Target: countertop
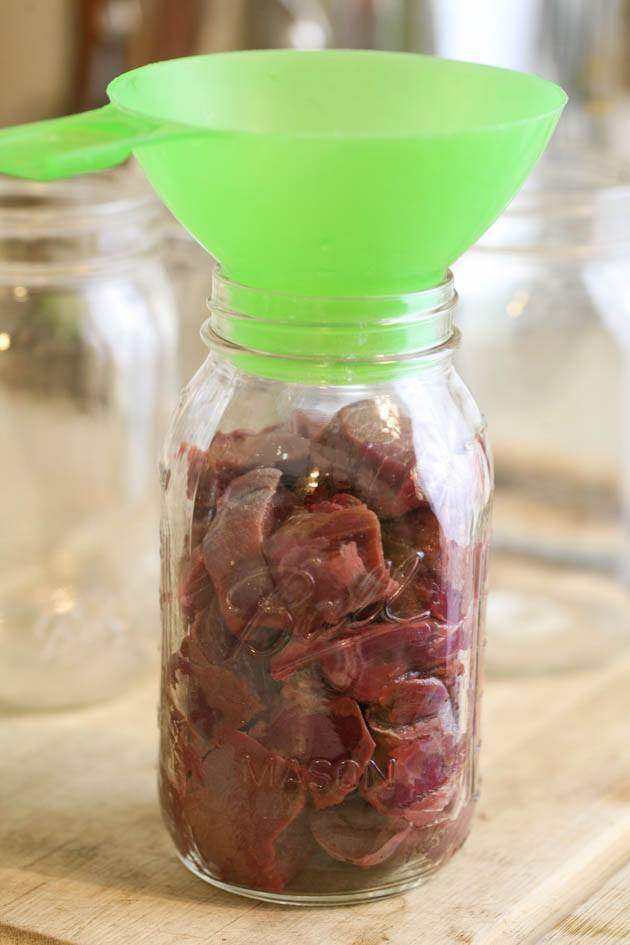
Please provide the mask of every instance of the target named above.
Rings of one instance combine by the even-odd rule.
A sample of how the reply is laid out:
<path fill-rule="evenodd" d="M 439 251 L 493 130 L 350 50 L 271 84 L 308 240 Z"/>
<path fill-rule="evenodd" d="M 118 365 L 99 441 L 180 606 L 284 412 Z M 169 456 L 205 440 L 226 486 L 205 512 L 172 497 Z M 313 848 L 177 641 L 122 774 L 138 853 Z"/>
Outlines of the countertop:
<path fill-rule="evenodd" d="M 460 853 L 430 882 L 403 896 L 357 906 L 308 909 L 263 904 L 217 891 L 190 875 L 178 861 L 160 819 L 156 797 L 156 687 L 148 684 L 118 702 L 78 711 L 41 715 L 3 715 L 0 723 L 0 942 L 18 945 L 192 945 L 196 943 L 223 945 L 446 945 L 571 945 L 589 942 L 605 945 L 630 941 L 630 655 L 597 672 L 485 682 L 481 796 L 470 839 Z"/>

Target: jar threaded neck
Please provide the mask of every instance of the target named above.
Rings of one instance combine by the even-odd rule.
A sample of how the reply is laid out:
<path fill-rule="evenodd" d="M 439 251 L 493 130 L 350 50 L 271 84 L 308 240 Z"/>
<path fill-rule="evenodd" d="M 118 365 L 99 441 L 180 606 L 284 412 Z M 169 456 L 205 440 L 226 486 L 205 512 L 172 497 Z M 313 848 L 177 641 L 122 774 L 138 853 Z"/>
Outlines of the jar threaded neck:
<path fill-rule="evenodd" d="M 202 337 L 209 346 L 230 349 L 231 353 L 301 362 L 304 372 L 311 374 L 310 364 L 333 363 L 350 369 L 368 365 L 377 367 L 446 354 L 458 337 L 452 320 L 457 298 L 450 270 L 440 285 L 416 292 L 382 296 L 348 297 L 307 296 L 255 288 L 232 282 L 219 269 L 214 273 L 211 296 L 208 301 L 210 316 L 202 328 Z"/>

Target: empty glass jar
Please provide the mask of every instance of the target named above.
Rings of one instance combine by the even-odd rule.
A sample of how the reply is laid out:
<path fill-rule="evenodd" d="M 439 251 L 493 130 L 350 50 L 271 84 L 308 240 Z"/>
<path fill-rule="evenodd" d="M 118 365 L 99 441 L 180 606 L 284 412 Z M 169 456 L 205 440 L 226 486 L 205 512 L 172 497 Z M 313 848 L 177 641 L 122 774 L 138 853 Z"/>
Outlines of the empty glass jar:
<path fill-rule="evenodd" d="M 121 171 L 50 184 L 0 180 L 0 435 L 3 442 L 0 574 L 0 703 L 25 708 L 48 708 L 99 700 L 124 690 L 154 662 L 158 564 L 154 550 L 159 444 L 172 403 L 175 384 L 176 329 L 173 299 L 160 257 L 162 209 L 134 178 Z"/>
<path fill-rule="evenodd" d="M 165 819 L 183 862 L 202 879 L 243 895 L 294 903 L 352 902 L 401 892 L 433 873 L 465 841 L 475 800 L 481 643 L 491 474 L 480 413 L 452 364 L 454 292 L 451 277 L 441 286 L 405 296 L 352 299 L 303 298 L 236 286 L 217 273 L 204 334 L 211 353 L 184 393 L 167 442 L 162 473 L 164 498 L 162 528 L 163 675 L 161 718 L 161 796 Z M 360 358 L 369 331 L 376 331 L 387 356 Z M 413 321 L 418 348 L 401 356 L 394 351 Z M 337 344 L 339 332 L 347 332 L 344 358 L 334 358 L 327 346 Z M 254 332 L 259 342 L 249 350 L 243 339 Z M 292 326 L 289 334 L 278 329 L 279 320 Z"/>
<path fill-rule="evenodd" d="M 531 673 L 589 667 L 615 657 L 630 641 L 630 615 L 626 587 L 629 549 L 622 524 L 630 493 L 630 360 L 630 168 L 609 156 L 557 151 L 546 156 L 538 172 L 500 220 L 455 267 L 461 297 L 460 322 L 468 343 L 458 354 L 459 365 L 472 386 L 492 429 L 497 481 L 491 588 L 488 609 L 488 668 L 501 673 Z"/>

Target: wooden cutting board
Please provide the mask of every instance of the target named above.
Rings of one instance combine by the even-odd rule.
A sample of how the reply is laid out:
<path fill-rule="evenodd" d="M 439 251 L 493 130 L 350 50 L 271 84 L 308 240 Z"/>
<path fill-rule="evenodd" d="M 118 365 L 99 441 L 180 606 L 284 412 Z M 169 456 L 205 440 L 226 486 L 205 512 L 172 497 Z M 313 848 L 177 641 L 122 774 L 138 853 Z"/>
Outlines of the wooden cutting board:
<path fill-rule="evenodd" d="M 155 687 L 147 687 L 112 705 L 54 715 L 0 716 L 0 942 L 18 945 L 251 945 L 518 945 L 557 945 L 629 943 L 630 935 L 630 656 L 597 673 L 487 684 L 486 688 L 481 801 L 470 841 L 435 879 L 405 896 L 352 907 L 301 909 L 263 904 L 222 893 L 194 878 L 179 864 L 161 823 L 156 803 L 155 766 L 157 736 Z"/>

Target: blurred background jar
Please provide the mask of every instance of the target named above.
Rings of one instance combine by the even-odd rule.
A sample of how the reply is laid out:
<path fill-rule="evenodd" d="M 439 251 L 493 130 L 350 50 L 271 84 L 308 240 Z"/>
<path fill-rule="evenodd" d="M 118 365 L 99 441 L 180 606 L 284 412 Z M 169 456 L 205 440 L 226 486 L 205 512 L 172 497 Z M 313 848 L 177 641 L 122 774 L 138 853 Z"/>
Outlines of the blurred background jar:
<path fill-rule="evenodd" d="M 480 242 L 454 266 L 460 300 L 458 321 L 466 341 L 459 358 L 460 369 L 482 405 L 492 432 L 497 484 L 491 590 L 488 606 L 488 669 L 503 672 L 534 672 L 592 666 L 611 658 L 630 642 L 630 614 L 624 581 L 629 553 L 623 530 L 624 506 L 630 507 L 630 453 L 624 447 L 624 437 L 630 439 L 630 363 L 630 167 L 609 155 L 559 150 L 543 162 L 532 183 Z"/>
<path fill-rule="evenodd" d="M 156 661 L 158 619 L 156 538 L 159 446 L 176 391 L 176 327 L 173 295 L 161 257 L 163 218 L 161 209 L 134 174 L 123 170 L 45 185 L 0 178 L 0 436 L 3 444 L 0 567 L 0 703 L 25 708 L 49 708 L 99 700 L 123 691 Z"/>
<path fill-rule="evenodd" d="M 166 262 L 176 299 L 180 333 L 178 351 L 179 376 L 181 383 L 187 383 L 207 358 L 207 347 L 201 339 L 201 327 L 208 317 L 207 300 L 209 296 L 215 264 L 213 258 L 187 232 L 171 215 L 166 212 L 165 229 Z"/>

